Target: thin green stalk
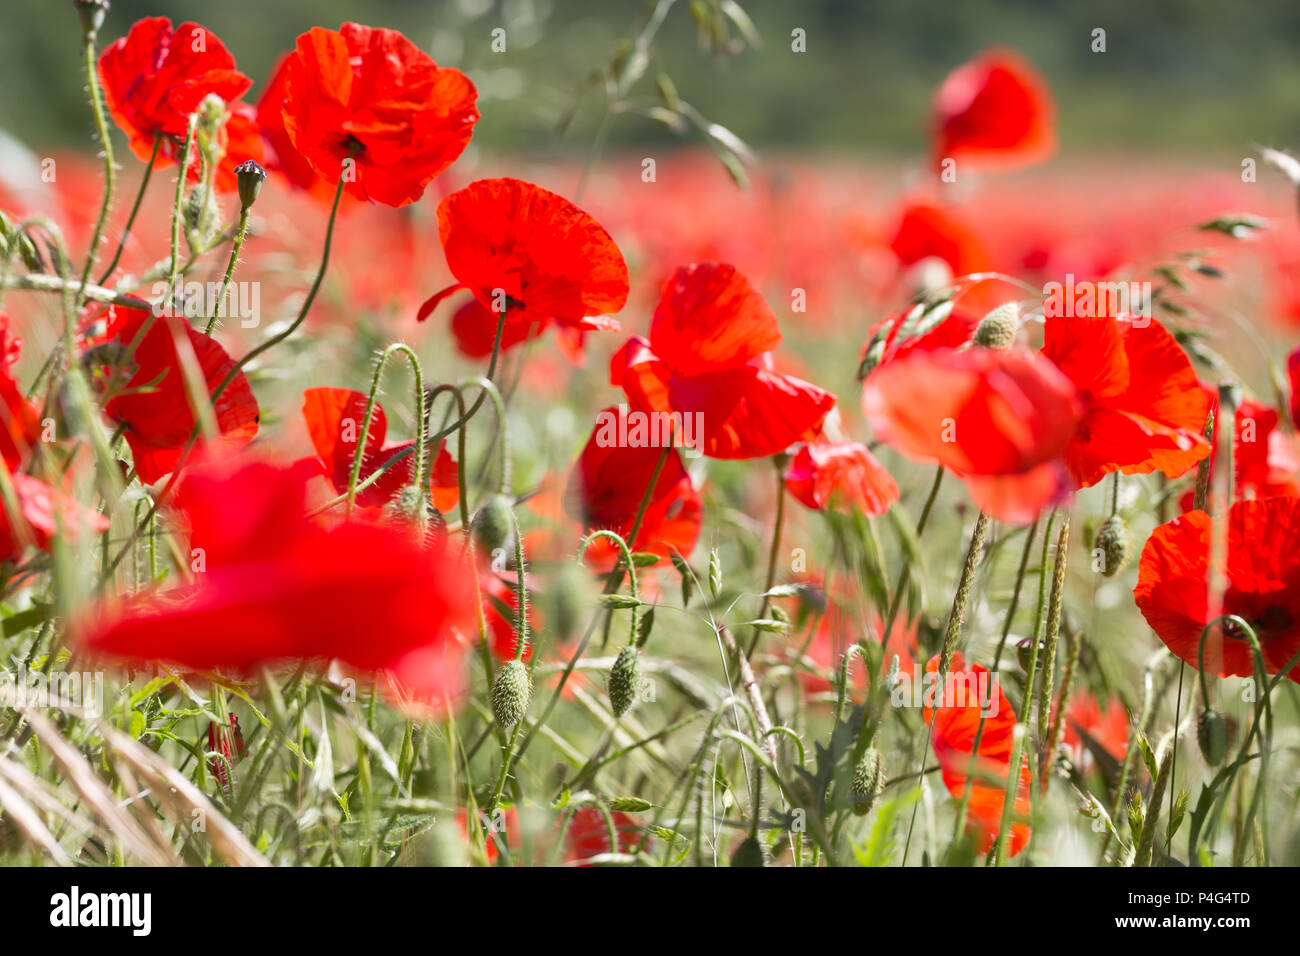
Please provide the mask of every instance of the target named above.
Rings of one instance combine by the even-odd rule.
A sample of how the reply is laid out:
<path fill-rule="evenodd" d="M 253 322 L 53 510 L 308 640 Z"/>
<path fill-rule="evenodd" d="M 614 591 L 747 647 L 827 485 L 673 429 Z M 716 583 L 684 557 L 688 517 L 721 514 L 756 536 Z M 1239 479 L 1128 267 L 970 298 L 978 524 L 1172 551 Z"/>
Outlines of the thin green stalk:
<path fill-rule="evenodd" d="M 103 156 L 105 185 L 99 213 L 91 236 L 81 280 L 81 290 L 85 289 L 89 284 L 111 207 L 116 183 L 116 172 L 114 154 L 95 61 L 97 31 L 90 30 L 85 34 L 83 42 L 83 64 L 90 95 L 90 102 L 97 135 Z M 75 307 L 79 310 L 84 298 L 79 293 Z"/>
<path fill-rule="evenodd" d="M 101 286 L 111 277 L 124 252 L 125 247 L 147 190 L 162 141 L 162 134 L 156 132 L 150 158 L 144 172 L 131 210 L 122 232 L 119 243 L 114 255 L 100 277 L 97 284 Z"/>
<path fill-rule="evenodd" d="M 249 208 L 245 207 L 241 209 L 236 233 L 233 241 L 230 255 L 217 298 L 212 307 L 212 311 L 205 329 L 205 334 L 211 336 L 215 329 L 221 308 L 225 300 L 246 234 L 249 218 Z"/>

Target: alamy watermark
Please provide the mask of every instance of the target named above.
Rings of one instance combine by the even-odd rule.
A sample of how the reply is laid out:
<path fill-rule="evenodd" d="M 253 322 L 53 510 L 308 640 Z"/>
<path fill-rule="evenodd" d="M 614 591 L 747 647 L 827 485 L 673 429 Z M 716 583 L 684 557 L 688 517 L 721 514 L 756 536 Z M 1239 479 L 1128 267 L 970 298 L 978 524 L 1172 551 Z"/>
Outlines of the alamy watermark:
<path fill-rule="evenodd" d="M 891 689 L 891 705 L 897 708 L 932 708 L 937 707 L 978 708 L 981 717 L 992 718 L 998 714 L 1002 695 L 997 675 L 984 670 L 977 671 L 949 671 L 945 676 L 942 687 L 939 686 L 937 672 L 928 671 L 916 678 L 904 672 L 897 675 Z"/>
<path fill-rule="evenodd" d="M 169 283 L 164 280 L 153 284 L 151 291 L 156 300 L 151 308 L 155 317 L 180 316 L 190 319 L 215 317 L 219 319 L 237 318 L 241 328 L 257 328 L 260 323 L 260 281 L 231 282 L 223 296 L 221 283 L 177 280 L 171 296 L 166 295 Z"/>
<path fill-rule="evenodd" d="M 1133 316 L 1133 327 L 1143 328 L 1150 324 L 1152 316 L 1152 283 L 1148 281 L 1076 281 L 1073 273 L 1067 273 L 1064 282 L 1047 282 L 1043 288 L 1045 318 L 1116 316 L 1126 313 Z"/>
<path fill-rule="evenodd" d="M 692 449 L 697 454 L 703 452 L 703 412 L 652 412 L 630 411 L 625 409 L 598 412 L 596 420 L 595 440 L 598 447 L 676 447 Z"/>
<path fill-rule="evenodd" d="M 0 673 L 0 702 L 22 708 L 80 709 L 87 718 L 97 718 L 103 715 L 104 693 L 104 672 L 55 671 L 48 674 L 39 670 L 30 670 L 24 665 L 15 673 Z"/>

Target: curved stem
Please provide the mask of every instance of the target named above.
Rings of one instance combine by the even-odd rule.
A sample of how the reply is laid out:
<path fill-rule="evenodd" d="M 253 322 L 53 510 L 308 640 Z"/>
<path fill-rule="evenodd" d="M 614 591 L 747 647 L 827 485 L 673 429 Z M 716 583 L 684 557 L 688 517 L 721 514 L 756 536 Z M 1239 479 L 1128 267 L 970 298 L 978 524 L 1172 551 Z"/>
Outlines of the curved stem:
<path fill-rule="evenodd" d="M 132 208 L 123 229 L 115 254 L 101 275 L 97 284 L 102 286 L 112 275 L 124 252 L 125 246 L 147 190 L 162 141 L 162 133 L 156 133 L 154 139 L 151 155 L 142 177 Z"/>
<path fill-rule="evenodd" d="M 81 280 L 81 289 L 89 285 L 100 243 L 102 239 L 115 191 L 116 177 L 114 154 L 95 62 L 96 32 L 92 30 L 86 33 L 83 43 L 83 63 L 96 130 L 103 155 L 105 184 L 99 213 L 92 233 Z M 82 299 L 80 293 L 76 305 L 79 310 Z"/>

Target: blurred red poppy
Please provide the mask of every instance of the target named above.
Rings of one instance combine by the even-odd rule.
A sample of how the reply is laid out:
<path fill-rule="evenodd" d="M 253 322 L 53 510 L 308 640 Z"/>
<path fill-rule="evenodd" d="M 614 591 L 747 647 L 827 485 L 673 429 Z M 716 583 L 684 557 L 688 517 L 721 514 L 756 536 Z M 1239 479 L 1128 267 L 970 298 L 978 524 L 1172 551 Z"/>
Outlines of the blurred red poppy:
<path fill-rule="evenodd" d="M 631 551 L 650 553 L 666 557 L 674 553 L 689 556 L 697 542 L 702 522 L 702 504 L 677 451 L 670 449 L 664 459 L 664 447 L 648 444 L 619 444 L 620 436 L 628 436 L 628 409 L 620 407 L 603 410 L 597 417 L 597 423 L 570 476 L 565 497 L 566 511 L 588 531 L 607 528 L 626 538 L 631 532 L 651 481 L 662 457 L 664 462 L 635 538 L 627 543 Z M 585 559 L 598 568 L 612 562 L 618 553 L 613 544 L 603 539 L 593 542 Z"/>
<path fill-rule="evenodd" d="M 192 328 L 182 317 L 157 317 L 145 310 L 110 306 L 105 341 L 126 350 L 130 378 L 110 395 L 103 408 L 109 419 L 124 427 L 124 436 L 131 449 L 137 474 L 148 485 L 179 467 L 198 423 L 186 383 L 186 366 L 200 379 L 209 398 L 236 365 L 216 340 Z M 245 375 L 239 370 L 214 401 L 213 412 L 220 439 L 213 444 L 224 451 L 233 451 L 249 443 L 258 432 L 259 409 Z M 195 459 L 208 444 L 200 433 L 190 454 Z"/>
<path fill-rule="evenodd" d="M 305 390 L 302 411 L 313 446 L 331 484 L 338 495 L 347 491 L 364 420 L 367 396 L 359 391 L 342 388 L 323 387 Z M 414 447 L 414 441 L 386 446 L 387 422 L 383 406 L 375 402 L 358 479 L 359 483 L 369 477 L 395 455 Z M 416 458 L 413 452 L 386 469 L 374 484 L 358 492 L 355 503 L 364 508 L 380 507 L 390 501 L 412 482 Z M 457 464 L 451 457 L 444 440 L 439 445 L 430 473 L 430 490 L 435 507 L 444 512 L 454 509 L 459 499 Z"/>
<path fill-rule="evenodd" d="M 1130 718 L 1127 710 L 1119 699 L 1111 698 L 1103 709 L 1095 696 L 1084 690 L 1073 695 L 1067 708 L 1064 741 L 1073 751 L 1075 765 L 1086 763 L 1087 743 L 1098 747 L 1116 761 L 1122 761 L 1126 754 L 1129 736 Z"/>
<path fill-rule="evenodd" d="M 936 160 L 955 159 L 959 165 L 982 170 L 1004 170 L 1028 166 L 1046 159 L 1056 150 L 1055 107 L 1046 84 L 1034 69 L 1020 57 L 1008 51 L 995 50 L 984 53 L 953 71 L 943 82 L 934 98 L 935 127 L 934 146 Z"/>
<path fill-rule="evenodd" d="M 250 159 L 260 163 L 265 159 L 264 143 L 256 121 L 255 107 L 241 101 L 229 103 L 226 116 L 218 135 L 223 158 L 215 171 L 214 186 L 218 192 L 235 192 L 238 188 L 238 179 L 235 168 Z M 201 175 L 201 164 L 196 155 L 190 162 L 187 172 L 190 182 L 199 182 Z"/>
<path fill-rule="evenodd" d="M 877 435 L 911 458 L 935 461 L 962 477 L 976 503 L 1001 520 L 1030 521 L 1042 508 L 1060 499 L 1071 487 L 1059 461 L 1078 420 L 1080 404 L 1070 381 L 1041 356 L 1023 351 L 975 348 L 914 351 L 877 369 L 865 379 L 862 400 L 864 411 Z"/>
<path fill-rule="evenodd" d="M 889 246 L 897 258 L 900 266 L 909 266 L 929 258 L 940 259 L 948 265 L 953 276 L 961 276 L 988 268 L 988 258 L 979 239 L 956 210 L 918 201 L 905 207 Z"/>
<path fill-rule="evenodd" d="M 269 170 L 280 173 L 295 186 L 329 203 L 334 195 L 334 182 L 328 181 L 317 173 L 310 163 L 294 145 L 285 128 L 283 114 L 288 66 L 294 54 L 287 54 L 278 61 L 257 104 L 255 120 L 265 145 L 263 165 Z"/>
<path fill-rule="evenodd" d="M 1076 481 L 1083 487 L 1091 486 L 1112 472 L 1143 474 L 1159 471 L 1170 477 L 1179 477 L 1209 453 L 1210 447 L 1202 433 L 1210 406 L 1189 359 L 1170 333 L 1157 321 L 1148 317 L 1047 317 L 1043 352 L 1076 386 L 1084 403 L 1083 415 L 1065 453 L 1065 461 Z"/>
<path fill-rule="evenodd" d="M 0 430 L 0 456 L 9 468 L 14 469 L 26 458 L 41 432 L 40 410 L 36 403 L 26 398 L 13 377 L 7 364 L 0 364 L 0 421 L 4 425 Z"/>
<path fill-rule="evenodd" d="M 924 706 L 923 719 L 928 725 L 933 718 L 932 744 L 947 790 L 959 801 L 970 786 L 967 808 L 967 833 L 972 836 L 977 854 L 989 852 L 1000 831 L 1017 717 L 995 677 L 982 664 L 968 666 L 959 651 L 953 657 L 944 687 L 935 686 L 933 695 L 927 694 L 927 701 L 937 697 L 938 708 Z M 1030 827 L 1023 821 L 1028 817 L 1030 776 L 1026 757 L 1022 756 L 1008 846 L 1012 857 L 1021 851 L 1030 838 Z M 927 663 L 926 675 L 937 675 L 938 654 Z M 977 732 L 980 738 L 978 751 L 974 750 Z M 978 730 L 984 713 L 982 733 Z"/>
<path fill-rule="evenodd" d="M 1221 615 L 1237 615 L 1255 629 L 1268 673 L 1278 673 L 1300 650 L 1300 497 L 1277 497 L 1268 499 L 1237 501 L 1229 509 L 1226 572 L 1229 584 L 1219 610 L 1212 608 L 1208 585 L 1208 560 L 1212 521 L 1204 511 L 1191 511 L 1155 528 L 1143 550 L 1134 594 L 1137 605 L 1150 626 L 1176 656 L 1196 667 L 1201 634 L 1210 621 Z M 1205 671 L 1226 675 L 1253 676 L 1252 644 L 1238 625 L 1217 625 L 1204 642 Z M 1300 682 L 1300 664 L 1287 675 Z"/>
<path fill-rule="evenodd" d="M 865 446 L 855 442 L 811 442 L 802 446 L 793 458 L 785 474 L 785 488 L 804 505 L 815 510 L 837 507 L 856 508 L 869 517 L 882 514 L 899 498 L 899 489 L 894 479 Z"/>
<path fill-rule="evenodd" d="M 1297 453 L 1292 435 L 1278 426 L 1280 416 L 1275 409 L 1254 399 L 1244 399 L 1236 411 L 1233 444 L 1234 478 L 1233 489 L 1235 498 L 1264 498 L 1288 495 L 1300 495 L 1300 457 Z M 1181 496 L 1179 503 L 1184 512 L 1195 508 L 1195 491 L 1190 489 Z M 1216 419 L 1218 415 L 1218 394 L 1207 387 L 1206 392 Z M 1209 457 L 1212 470 L 1217 459 L 1217 443 L 1213 443 Z"/>
<path fill-rule="evenodd" d="M 591 330 L 618 330 L 618 322 L 606 316 L 622 309 L 629 293 L 628 268 L 616 243 L 596 220 L 560 195 L 514 178 L 480 180 L 445 198 L 438 207 L 439 232 L 449 268 L 458 283 L 436 293 L 421 306 L 416 317 L 422 322 L 444 298 L 460 288 L 468 288 L 486 312 L 486 334 L 494 339 L 498 317 L 504 310 L 507 326 L 523 326 L 502 334 L 523 335 L 533 323 L 550 321 Z"/>
<path fill-rule="evenodd" d="M 488 626 L 492 653 L 499 661 L 513 660 L 518 643 L 518 598 L 515 575 L 510 574 L 506 580 L 491 570 L 484 570 L 479 574 L 485 615 Z M 536 635 L 542 624 L 535 600 L 529 604 L 527 616 L 529 631 Z M 530 641 L 525 644 L 522 660 L 527 664 L 531 659 L 535 645 Z M 530 592 L 533 586 L 530 582 Z"/>
<path fill-rule="evenodd" d="M 241 96 L 251 85 L 251 79 L 236 71 L 234 59 L 214 33 L 195 23 L 185 22 L 173 31 L 169 17 L 147 17 L 136 22 L 126 36 L 109 45 L 100 56 L 98 70 L 106 103 L 116 123 L 127 135 L 130 148 L 140 160 L 149 161 L 156 136 L 163 136 L 159 155 L 174 161 L 178 159 L 190 116 L 210 93 L 229 103 Z"/>
<path fill-rule="evenodd" d="M 1289 383 L 1289 407 L 1292 424 L 1300 430 L 1300 346 L 1288 356 L 1287 368 Z"/>
<path fill-rule="evenodd" d="M 78 644 L 85 652 L 128 660 L 167 662 L 200 671 L 224 668 L 248 674 L 261 664 L 333 658 L 361 672 L 382 674 L 399 702 L 441 712 L 465 693 L 464 646 L 453 630 L 465 625 L 466 570 L 440 554 L 423 549 L 401 530 L 378 523 L 346 521 L 330 529 L 305 517 L 307 469 L 232 458 L 186 469 L 173 500 L 180 519 L 188 526 L 195 578 L 175 589 L 93 609 L 77 626 Z"/>
<path fill-rule="evenodd" d="M 289 142 L 319 176 L 332 185 L 344 178 L 346 191 L 355 197 L 400 207 L 419 199 L 429 183 L 457 159 L 470 141 L 478 117 L 475 86 L 461 71 L 440 66 L 398 31 L 345 23 L 336 31 L 315 27 L 299 37 L 285 67 L 282 120 Z"/>
<path fill-rule="evenodd" d="M 834 396 L 807 382 L 772 370 L 771 350 L 782 341 L 775 314 L 746 278 L 728 264 L 702 263 L 678 268 L 666 283 L 651 323 L 649 341 L 634 336 L 611 359 L 611 383 L 622 386 L 634 411 L 643 414 L 676 412 L 688 428 L 699 422 L 691 441 L 708 457 L 742 459 L 774 455 L 801 440 L 812 440 L 835 401 Z"/>
<path fill-rule="evenodd" d="M 592 858 L 616 852 L 625 854 L 632 853 L 642 840 L 642 829 L 631 817 L 620 811 L 611 811 L 608 818 L 597 808 L 589 804 L 584 804 L 573 813 L 566 835 L 566 861 L 577 866 L 587 866 Z M 610 835 L 611 826 L 617 846 L 613 846 Z"/>
<path fill-rule="evenodd" d="M 0 498 L 0 561 L 18 560 L 29 545 L 48 552 L 54 535 L 59 534 L 72 541 L 86 534 L 97 534 L 107 529 L 110 522 L 96 510 L 85 506 L 46 483 L 20 471 L 8 475 L 15 497 L 16 513 L 12 514 Z"/>

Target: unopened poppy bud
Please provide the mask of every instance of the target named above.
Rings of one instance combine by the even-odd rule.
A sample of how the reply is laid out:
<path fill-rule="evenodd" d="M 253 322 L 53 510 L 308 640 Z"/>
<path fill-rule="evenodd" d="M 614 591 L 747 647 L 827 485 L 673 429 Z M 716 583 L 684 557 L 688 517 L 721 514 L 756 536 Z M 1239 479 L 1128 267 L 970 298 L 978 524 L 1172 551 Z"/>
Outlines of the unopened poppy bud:
<path fill-rule="evenodd" d="M 1232 726 L 1229 720 L 1212 708 L 1207 708 L 1200 713 L 1197 722 L 1197 739 L 1202 755 L 1211 766 L 1216 766 L 1223 761 L 1231 742 Z"/>
<path fill-rule="evenodd" d="M 761 845 L 755 837 L 749 836 L 737 846 L 730 859 L 730 867 L 764 867 L 764 853 Z"/>
<path fill-rule="evenodd" d="M 859 816 L 866 815 L 885 786 L 885 774 L 882 760 L 878 751 L 873 748 L 868 748 L 855 768 L 850 788 L 852 800 L 852 812 Z"/>
<path fill-rule="evenodd" d="M 1014 302 L 1009 302 L 997 307 L 986 315 L 980 322 L 975 331 L 972 341 L 974 345 L 992 349 L 1009 349 L 1014 342 L 1020 326 L 1018 305 Z"/>
<path fill-rule="evenodd" d="M 393 524 L 402 528 L 413 528 L 422 533 L 428 528 L 428 511 L 427 498 L 423 490 L 417 485 L 408 485 L 403 488 L 397 497 L 388 503 L 384 509 L 384 515 Z"/>
<path fill-rule="evenodd" d="M 510 499 L 501 493 L 490 497 L 477 511 L 472 522 L 472 531 L 476 545 L 480 550 L 489 554 L 510 544 L 513 536 L 513 511 Z"/>
<path fill-rule="evenodd" d="M 254 204 L 258 197 L 263 183 L 267 176 L 267 171 L 257 162 L 250 159 L 239 164 L 234 170 L 237 180 L 238 193 L 242 210 L 247 210 Z"/>
<path fill-rule="evenodd" d="M 73 4 L 82 24 L 83 30 L 87 35 L 95 34 L 102 25 L 110 5 L 108 0 L 73 0 Z"/>
<path fill-rule="evenodd" d="M 610 672 L 608 684 L 608 693 L 614 716 L 620 717 L 630 710 L 636 700 L 636 693 L 640 683 L 641 673 L 639 651 L 635 646 L 627 645 L 619 654 Z"/>
<path fill-rule="evenodd" d="M 1027 673 L 1031 662 L 1031 656 L 1033 648 L 1033 642 L 1032 638 L 1025 638 L 1017 643 L 1017 658 L 1022 670 Z"/>
<path fill-rule="evenodd" d="M 525 665 L 520 660 L 511 660 L 500 669 L 493 684 L 491 695 L 491 703 L 494 716 L 498 723 L 504 727 L 512 726 L 524 716 L 530 703 L 532 690 L 530 679 Z"/>
<path fill-rule="evenodd" d="M 191 244 L 193 252 L 195 245 L 199 250 L 210 244 L 215 237 L 219 226 L 220 210 L 215 197 L 205 184 L 200 183 L 191 190 L 183 211 L 187 239 Z"/>
<path fill-rule="evenodd" d="M 1127 564 L 1131 551 L 1131 537 L 1126 524 L 1120 516 L 1114 515 L 1107 519 L 1100 528 L 1095 539 L 1094 552 L 1100 552 L 1103 562 L 1101 573 L 1108 578 L 1122 571 Z"/>

